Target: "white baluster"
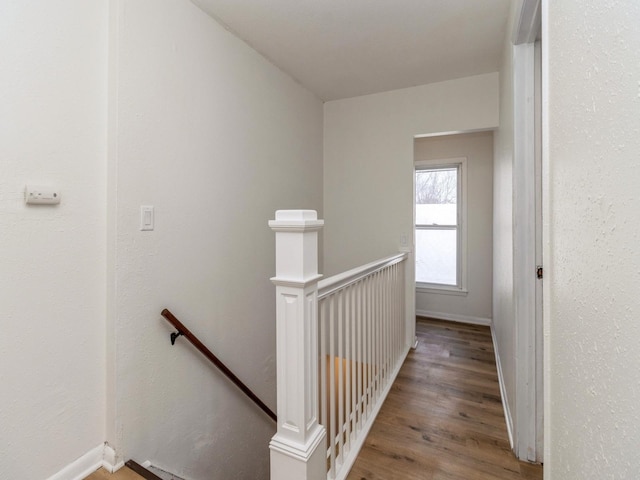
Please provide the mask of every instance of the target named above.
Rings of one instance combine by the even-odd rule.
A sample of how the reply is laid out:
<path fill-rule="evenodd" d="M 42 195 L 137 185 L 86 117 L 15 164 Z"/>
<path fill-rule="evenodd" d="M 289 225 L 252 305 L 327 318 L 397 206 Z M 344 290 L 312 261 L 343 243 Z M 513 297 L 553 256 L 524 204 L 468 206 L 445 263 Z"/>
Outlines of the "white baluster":
<path fill-rule="evenodd" d="M 353 383 L 352 371 L 353 367 L 353 349 L 351 349 L 353 336 L 353 328 L 355 324 L 355 319 L 351 311 L 353 307 L 353 284 L 347 288 L 346 296 L 347 298 L 347 303 L 345 306 L 345 315 L 347 322 L 345 329 L 346 334 L 345 343 L 345 368 L 346 366 L 345 375 L 345 401 L 344 399 L 346 424 L 345 437 L 345 444 L 344 448 L 347 453 L 351 450 L 351 422 L 353 411 L 351 401 L 351 391 Z"/>
<path fill-rule="evenodd" d="M 330 455 L 330 477 L 335 479 L 336 457 L 335 443 L 336 441 L 336 388 L 335 368 L 336 364 L 335 319 L 335 310 L 334 293 L 328 298 L 329 304 L 329 357 L 330 361 L 329 368 L 329 415 L 327 428 L 328 428 Z"/>
<path fill-rule="evenodd" d="M 319 319 L 320 325 L 320 353 L 319 357 L 320 365 L 320 400 L 321 404 L 320 415 L 320 423 L 323 425 L 327 425 L 328 417 L 328 404 L 329 398 L 328 394 L 327 369 L 329 360 L 328 351 L 328 338 L 327 325 L 328 319 L 327 306 L 327 302 L 323 300 L 320 304 L 320 315 Z M 328 447 L 325 451 L 325 458 L 328 454 Z"/>
<path fill-rule="evenodd" d="M 364 341 L 363 326 L 363 316 L 364 312 L 363 303 L 363 281 L 359 281 L 357 291 L 357 352 L 356 357 L 357 361 L 356 368 L 356 374 L 357 390 L 356 395 L 357 403 L 356 407 L 357 419 L 357 429 L 359 431 L 363 422 L 362 418 L 363 414 L 362 408 L 363 402 L 363 370 L 364 360 L 363 345 Z"/>
<path fill-rule="evenodd" d="M 338 393 L 338 410 L 337 414 L 338 438 L 338 462 L 342 463 L 343 459 L 343 451 L 344 447 L 343 442 L 344 412 L 344 374 L 343 370 L 344 354 L 343 342 L 344 340 L 343 332 L 344 324 L 344 290 L 337 292 L 338 318 L 338 332 L 337 340 L 338 344 L 337 363 L 338 373 L 337 371 Z"/>

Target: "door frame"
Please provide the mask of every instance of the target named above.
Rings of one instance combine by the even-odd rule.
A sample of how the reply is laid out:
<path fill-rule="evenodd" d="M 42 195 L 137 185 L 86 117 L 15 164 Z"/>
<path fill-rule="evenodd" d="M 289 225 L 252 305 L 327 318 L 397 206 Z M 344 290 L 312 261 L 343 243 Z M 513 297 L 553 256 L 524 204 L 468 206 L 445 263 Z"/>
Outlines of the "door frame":
<path fill-rule="evenodd" d="M 536 54 L 535 42 L 540 32 L 541 5 L 539 0 L 524 0 L 513 34 L 514 153 L 513 173 L 514 277 L 514 293 L 516 332 L 516 388 L 514 442 L 514 450 L 519 459 L 532 462 L 543 462 L 542 428 L 543 422 L 543 389 L 542 372 L 543 366 L 542 321 L 542 280 L 537 278 L 537 266 L 542 264 L 542 207 L 540 201 L 542 193 L 540 166 L 541 139 L 539 126 L 540 116 L 540 95 L 535 93 L 540 82 L 535 79 L 540 72 L 540 56 Z"/>

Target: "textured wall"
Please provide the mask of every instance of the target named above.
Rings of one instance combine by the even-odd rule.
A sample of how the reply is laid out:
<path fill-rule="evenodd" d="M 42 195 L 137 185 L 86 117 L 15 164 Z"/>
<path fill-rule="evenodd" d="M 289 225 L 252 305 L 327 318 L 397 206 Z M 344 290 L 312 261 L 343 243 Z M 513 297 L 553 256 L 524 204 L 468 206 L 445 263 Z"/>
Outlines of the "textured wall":
<path fill-rule="evenodd" d="M 546 3 L 548 91 L 548 152 L 550 235 L 546 261 L 549 266 L 549 315 L 547 319 L 547 433 L 545 459 L 546 478 L 567 480 L 640 479 L 640 351 L 638 347 L 640 306 L 640 213 L 638 188 L 640 184 L 640 68 L 640 3 L 635 0 L 567 0 Z"/>
<path fill-rule="evenodd" d="M 325 103 L 324 157 L 325 259 L 325 271 L 330 274 L 392 254 L 398 250 L 402 233 L 412 238 L 413 224 L 413 142 L 415 136 L 423 134 L 462 131 L 498 127 L 498 74 L 488 74 L 417 87 Z"/>
<path fill-rule="evenodd" d="M 112 123 L 110 167 L 115 179 L 110 188 L 110 217 L 115 223 L 115 271 L 111 274 L 115 287 L 111 296 L 110 342 L 114 345 L 116 367 L 112 389 L 116 407 L 109 417 L 110 433 L 120 454 L 163 467 L 185 478 L 199 480 L 268 478 L 269 442 L 276 426 L 181 338 L 173 348 L 168 341 L 170 329 L 159 313 L 168 306 L 242 379 L 273 409 L 275 404 L 275 290 L 269 279 L 275 272 L 275 236 L 266 224 L 277 209 L 297 208 L 316 209 L 322 216 L 322 103 L 187 0 L 119 0 L 112 40 L 116 55 L 112 102 L 116 121 Z M 139 232 L 139 205 L 155 205 L 155 231 Z"/>
<path fill-rule="evenodd" d="M 105 237 L 106 77 L 107 13 L 106 2 L 77 0 L 23 2 L 7 0 L 0 3 L 0 318 L 0 479 L 43 480 L 104 441 L 104 405 Z M 25 206 L 22 194 L 26 183 L 56 185 L 62 192 L 62 203 L 56 206 Z"/>
<path fill-rule="evenodd" d="M 433 160 L 460 157 L 467 157 L 467 222 L 465 226 L 467 234 L 467 295 L 463 296 L 436 293 L 416 292 L 416 312 L 437 312 L 460 318 L 478 318 L 490 320 L 492 316 L 492 268 L 493 168 L 493 132 L 479 132 L 469 134 L 444 136 L 415 139 L 415 160 Z"/>

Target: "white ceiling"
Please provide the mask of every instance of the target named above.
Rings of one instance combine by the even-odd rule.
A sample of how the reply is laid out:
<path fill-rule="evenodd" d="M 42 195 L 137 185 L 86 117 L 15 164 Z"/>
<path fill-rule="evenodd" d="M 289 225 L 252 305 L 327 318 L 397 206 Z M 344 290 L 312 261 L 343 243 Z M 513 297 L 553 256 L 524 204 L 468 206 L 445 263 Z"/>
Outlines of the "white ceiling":
<path fill-rule="evenodd" d="M 501 51 L 511 0 L 191 0 L 197 5 L 323 100 L 345 98 L 496 71 L 499 67 Z"/>

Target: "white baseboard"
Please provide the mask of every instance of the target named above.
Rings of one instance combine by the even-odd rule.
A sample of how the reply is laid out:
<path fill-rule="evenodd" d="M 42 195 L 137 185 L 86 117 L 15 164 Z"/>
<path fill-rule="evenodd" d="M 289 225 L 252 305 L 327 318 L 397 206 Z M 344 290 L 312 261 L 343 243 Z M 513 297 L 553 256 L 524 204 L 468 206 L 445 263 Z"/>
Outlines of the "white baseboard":
<path fill-rule="evenodd" d="M 113 473 L 125 466 L 124 465 L 124 460 L 119 460 L 117 455 L 114 449 L 105 442 L 104 447 L 104 451 L 102 465 L 103 468 L 111 473 Z"/>
<path fill-rule="evenodd" d="M 117 461 L 117 457 L 115 451 L 106 443 L 102 443 L 77 459 L 46 480 L 81 480 L 95 471 L 102 467 L 112 473 L 118 470 L 124 466 L 124 461 Z"/>
<path fill-rule="evenodd" d="M 447 313 L 422 310 L 416 310 L 416 316 L 430 317 L 431 318 L 456 322 L 470 324 L 487 326 L 491 326 L 492 322 L 491 318 L 476 317 L 472 316 L 460 315 Z"/>
<path fill-rule="evenodd" d="M 510 445 L 512 450 L 514 449 L 513 428 L 513 422 L 510 410 L 501 364 L 496 336 L 494 327 L 491 324 L 491 333 L 494 350 L 499 383 L 502 402 Z"/>

